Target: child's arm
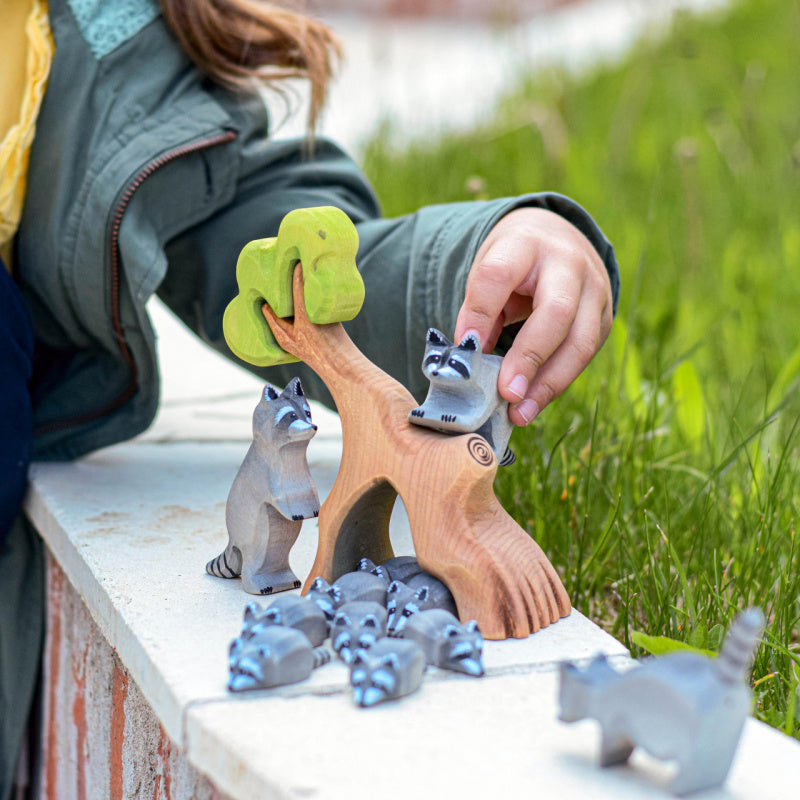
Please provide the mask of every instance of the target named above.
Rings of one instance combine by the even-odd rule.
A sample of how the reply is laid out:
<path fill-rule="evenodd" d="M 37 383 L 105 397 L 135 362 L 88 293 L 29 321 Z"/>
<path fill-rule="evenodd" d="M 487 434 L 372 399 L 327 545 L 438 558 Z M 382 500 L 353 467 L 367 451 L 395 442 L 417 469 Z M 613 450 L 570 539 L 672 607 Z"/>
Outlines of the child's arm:
<path fill-rule="evenodd" d="M 456 323 L 455 340 L 460 341 L 470 329 L 478 334 L 486 352 L 493 349 L 504 327 L 515 322 L 524 322 L 504 359 L 498 379 L 498 390 L 512 404 L 509 416 L 516 425 L 526 425 L 553 399 L 561 394 L 588 364 L 608 336 L 613 316 L 612 290 L 608 272 L 596 249 L 578 229 L 561 216 L 543 208 L 518 208 L 505 215 L 492 229 L 476 254 L 468 277 L 465 298 Z"/>

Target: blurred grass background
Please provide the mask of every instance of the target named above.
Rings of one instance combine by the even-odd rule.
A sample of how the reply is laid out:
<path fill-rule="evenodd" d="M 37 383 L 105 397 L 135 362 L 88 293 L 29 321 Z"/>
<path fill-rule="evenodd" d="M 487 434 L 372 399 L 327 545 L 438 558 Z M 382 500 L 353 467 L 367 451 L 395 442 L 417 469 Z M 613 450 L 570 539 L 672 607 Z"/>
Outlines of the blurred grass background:
<path fill-rule="evenodd" d="M 740 0 L 725 15 L 701 18 L 678 14 L 666 39 L 642 43 L 622 64 L 576 78 L 557 71 L 530 76 L 495 109 L 487 109 L 485 125 L 469 133 L 416 142 L 397 151 L 384 131 L 367 146 L 364 163 L 389 215 L 405 213 L 425 204 L 549 189 L 565 193 L 587 207 L 615 245 L 622 273 L 622 294 L 612 336 L 588 370 L 530 429 L 516 431 L 511 442 L 519 462 L 498 476 L 497 492 L 506 507 L 542 546 L 561 573 L 575 606 L 639 654 L 637 631 L 716 650 L 735 612 L 753 603 L 763 607 L 769 622 L 753 668 L 757 717 L 799 739 L 800 645 L 800 544 L 794 535 L 800 513 L 800 116 L 800 0 Z"/>

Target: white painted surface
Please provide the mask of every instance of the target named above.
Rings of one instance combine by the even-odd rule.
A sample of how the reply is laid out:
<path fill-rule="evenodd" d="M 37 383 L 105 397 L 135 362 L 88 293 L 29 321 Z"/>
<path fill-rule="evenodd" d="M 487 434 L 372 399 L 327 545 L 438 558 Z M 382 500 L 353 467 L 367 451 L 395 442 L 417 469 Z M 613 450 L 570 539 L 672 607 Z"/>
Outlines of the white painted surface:
<path fill-rule="evenodd" d="M 466 800 L 490 798 L 537 798 L 581 800 L 654 800 L 672 797 L 665 788 L 675 769 L 635 751 L 628 767 L 598 768 L 599 731 L 592 721 L 568 725 L 557 722 L 557 674 L 551 670 L 479 681 L 463 678 L 424 684 L 419 694 L 398 705 L 359 710 L 343 694 L 256 700 L 236 705 L 195 707 L 189 713 L 187 730 L 189 758 L 209 765 L 209 776 L 222 790 L 238 797 L 321 797 L 332 800 L 374 800 L 378 798 L 455 798 Z M 797 743 L 752 720 L 748 720 L 728 781 L 722 788 L 697 794 L 698 800 L 785 800 L 794 796 L 800 760 Z M 232 737 L 241 740 L 243 730 L 252 734 L 228 761 L 215 757 Z M 264 737 L 273 743 L 265 749 Z"/>

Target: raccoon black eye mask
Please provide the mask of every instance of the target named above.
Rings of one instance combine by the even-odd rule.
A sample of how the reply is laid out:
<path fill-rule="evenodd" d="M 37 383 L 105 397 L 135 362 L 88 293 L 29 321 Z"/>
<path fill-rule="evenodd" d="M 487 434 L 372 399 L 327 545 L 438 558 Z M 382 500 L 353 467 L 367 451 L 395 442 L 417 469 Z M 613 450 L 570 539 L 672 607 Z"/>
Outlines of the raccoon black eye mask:
<path fill-rule="evenodd" d="M 516 456 L 506 447 L 514 426 L 508 416 L 508 403 L 497 392 L 497 381 L 502 357 L 481 353 L 481 342 L 473 335 L 469 335 L 456 345 L 435 328 L 429 328 L 421 370 L 431 383 L 424 404 L 410 411 L 408 419 L 413 424 L 452 434 L 474 432 L 484 437 L 492 448 L 500 466 L 513 464 Z"/>

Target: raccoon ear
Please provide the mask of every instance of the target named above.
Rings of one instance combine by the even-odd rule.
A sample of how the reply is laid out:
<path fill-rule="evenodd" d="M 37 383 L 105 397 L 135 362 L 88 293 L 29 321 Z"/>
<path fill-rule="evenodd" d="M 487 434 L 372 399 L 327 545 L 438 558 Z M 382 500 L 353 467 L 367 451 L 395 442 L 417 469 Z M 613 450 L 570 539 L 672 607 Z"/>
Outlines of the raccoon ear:
<path fill-rule="evenodd" d="M 459 635 L 461 631 L 458 626 L 454 625 L 447 625 L 443 632 L 443 638 L 451 638 Z"/>
<path fill-rule="evenodd" d="M 478 624 L 476 620 L 471 620 L 466 623 L 465 630 L 469 633 L 479 633 L 480 635 L 480 630 Z"/>
<path fill-rule="evenodd" d="M 362 627 L 368 628 L 378 628 L 378 622 L 375 616 L 370 614 L 362 620 Z"/>
<path fill-rule="evenodd" d="M 480 351 L 480 343 L 477 337 L 473 334 L 470 334 L 464 338 L 459 345 L 459 349 L 470 351 Z"/>
<path fill-rule="evenodd" d="M 273 400 L 278 399 L 280 395 L 273 385 L 267 384 L 264 389 L 263 396 L 265 400 Z"/>
<path fill-rule="evenodd" d="M 400 665 L 398 655 L 393 652 L 385 655 L 381 660 L 381 664 L 391 666 L 394 670 L 398 670 Z"/>
<path fill-rule="evenodd" d="M 321 577 L 316 577 L 313 581 L 308 591 L 312 591 L 327 592 L 331 588 L 329 584 Z"/>
<path fill-rule="evenodd" d="M 441 332 L 434 328 L 429 328 L 427 332 L 426 340 L 428 344 L 441 346 L 444 345 L 451 344 L 447 338 Z"/>
<path fill-rule="evenodd" d="M 244 614 L 243 619 L 245 623 L 249 622 L 256 618 L 262 610 L 260 606 L 256 602 L 252 601 L 247 604 L 244 610 Z"/>
<path fill-rule="evenodd" d="M 298 397 L 303 397 L 304 395 L 299 377 L 295 377 L 288 383 L 281 394 L 282 397 L 287 398 Z"/>
<path fill-rule="evenodd" d="M 335 626 L 347 626 L 351 625 L 351 621 L 349 617 L 346 613 L 342 612 L 338 612 L 335 616 L 332 625 Z"/>
<path fill-rule="evenodd" d="M 414 597 L 419 601 L 423 602 L 427 601 L 429 597 L 430 591 L 429 587 L 426 585 L 423 586 L 415 592 Z"/>
<path fill-rule="evenodd" d="M 370 559 L 365 557 L 360 559 L 357 565 L 356 571 L 363 572 L 369 572 L 375 569 L 376 567 L 375 563 Z"/>
<path fill-rule="evenodd" d="M 398 593 L 401 589 L 402 583 L 396 580 L 391 582 L 387 588 L 387 595 Z"/>
<path fill-rule="evenodd" d="M 569 661 L 561 661 L 558 665 L 560 675 L 562 679 L 568 675 L 574 675 L 578 674 L 579 670 L 577 666 L 573 663 Z"/>
<path fill-rule="evenodd" d="M 336 586 L 331 586 L 327 591 L 327 592 L 334 604 L 339 605 L 342 603 L 343 596 L 340 587 Z"/>

